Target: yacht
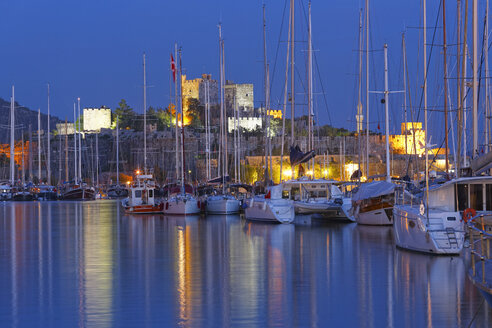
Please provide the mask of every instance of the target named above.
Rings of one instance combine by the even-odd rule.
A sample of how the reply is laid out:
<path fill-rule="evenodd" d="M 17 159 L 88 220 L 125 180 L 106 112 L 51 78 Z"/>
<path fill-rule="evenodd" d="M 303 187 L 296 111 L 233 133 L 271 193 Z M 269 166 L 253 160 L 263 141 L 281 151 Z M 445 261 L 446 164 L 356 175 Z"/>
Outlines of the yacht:
<path fill-rule="evenodd" d="M 464 219 L 468 213 L 485 214 L 492 212 L 492 176 L 477 176 L 459 178 L 440 184 L 436 184 L 429 187 L 427 195 L 423 192 L 413 197 L 409 197 L 405 194 L 398 195 L 393 211 L 395 220 L 394 225 L 396 244 L 400 247 L 417 251 L 439 254 L 457 254 L 461 252 L 465 236 Z"/>
<path fill-rule="evenodd" d="M 295 216 L 294 203 L 291 199 L 282 199 L 282 185 L 267 187 L 267 193 L 264 195 L 258 195 L 253 197 L 245 203 L 245 218 L 249 220 L 253 220 L 283 223 L 289 223 L 293 222 Z"/>
<path fill-rule="evenodd" d="M 349 214 L 350 206 L 350 198 L 345 197 L 336 184 L 339 182 L 333 180 L 300 178 L 296 180 L 291 180 L 283 182 L 283 192 L 288 194 L 288 198 L 294 201 L 295 214 L 307 214 L 311 215 L 315 218 L 319 218 L 348 221 L 354 221 L 354 217 Z"/>
<path fill-rule="evenodd" d="M 122 204 L 125 209 L 125 212 L 131 214 L 154 214 L 163 213 L 163 204 L 155 200 L 155 185 L 151 174 L 140 174 L 136 176 L 136 182 L 132 186 L 129 193 L 129 197 L 122 200 Z"/>
<path fill-rule="evenodd" d="M 352 212 L 358 224 L 369 225 L 393 225 L 393 213 L 395 184 L 387 181 L 375 181 L 362 184 L 352 196 Z"/>

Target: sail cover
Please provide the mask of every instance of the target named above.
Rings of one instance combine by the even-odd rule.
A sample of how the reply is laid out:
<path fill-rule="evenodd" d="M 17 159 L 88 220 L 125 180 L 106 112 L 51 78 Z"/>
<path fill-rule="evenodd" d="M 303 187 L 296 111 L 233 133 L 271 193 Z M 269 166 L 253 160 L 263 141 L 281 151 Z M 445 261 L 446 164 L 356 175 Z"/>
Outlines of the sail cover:
<path fill-rule="evenodd" d="M 314 150 L 309 151 L 305 153 L 300 149 L 298 145 L 294 146 L 296 147 L 292 146 L 290 148 L 290 158 L 291 166 L 293 167 L 300 164 L 304 163 L 315 157 L 315 153 Z"/>
<path fill-rule="evenodd" d="M 352 201 L 357 201 L 371 198 L 389 194 L 394 192 L 395 184 L 389 182 L 383 181 L 374 181 L 376 182 L 366 183 L 361 185 L 358 190 L 352 197 Z"/>

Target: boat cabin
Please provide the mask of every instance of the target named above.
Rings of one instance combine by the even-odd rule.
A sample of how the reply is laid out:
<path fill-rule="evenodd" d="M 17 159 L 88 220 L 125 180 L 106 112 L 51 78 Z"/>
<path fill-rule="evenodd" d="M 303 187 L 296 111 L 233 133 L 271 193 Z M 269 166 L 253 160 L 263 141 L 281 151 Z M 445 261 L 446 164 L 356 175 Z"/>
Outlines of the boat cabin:
<path fill-rule="evenodd" d="M 315 180 L 301 179 L 291 180 L 283 182 L 283 198 L 286 198 L 297 201 L 318 200 L 328 200 L 333 197 L 342 197 L 342 193 L 336 185 L 337 181 L 333 180 L 317 179 Z"/>
<path fill-rule="evenodd" d="M 452 180 L 441 185 L 438 185 L 429 189 L 429 207 L 439 209 L 446 211 L 463 211 L 468 208 L 471 208 L 477 211 L 492 211 L 492 176 L 480 176 L 476 177 L 466 177 Z"/>
<path fill-rule="evenodd" d="M 155 205 L 155 185 L 152 179 L 152 175 L 137 175 L 135 184 L 132 187 L 130 191 L 130 206 L 149 205 Z"/>

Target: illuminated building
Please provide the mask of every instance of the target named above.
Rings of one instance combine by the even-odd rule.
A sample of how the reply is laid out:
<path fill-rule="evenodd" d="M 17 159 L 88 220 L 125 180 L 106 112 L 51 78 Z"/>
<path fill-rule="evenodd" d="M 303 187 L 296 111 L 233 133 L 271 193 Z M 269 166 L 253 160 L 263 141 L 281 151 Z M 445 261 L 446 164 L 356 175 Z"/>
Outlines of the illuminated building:
<path fill-rule="evenodd" d="M 424 154 L 425 150 L 425 130 L 423 130 L 421 122 L 409 122 L 405 123 L 401 123 L 401 135 L 391 135 L 389 141 L 394 153 L 399 154 L 416 154 L 420 155 Z"/>
<path fill-rule="evenodd" d="M 83 108 L 83 130 L 86 131 L 100 132 L 101 129 L 109 129 L 111 126 L 111 109 L 107 107 L 103 106 L 100 108 Z"/>

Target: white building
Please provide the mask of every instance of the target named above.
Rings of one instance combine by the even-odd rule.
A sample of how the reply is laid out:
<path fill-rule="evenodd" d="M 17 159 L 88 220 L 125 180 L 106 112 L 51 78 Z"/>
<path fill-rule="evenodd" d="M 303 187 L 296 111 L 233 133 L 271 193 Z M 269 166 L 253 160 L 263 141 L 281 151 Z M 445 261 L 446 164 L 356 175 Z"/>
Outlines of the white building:
<path fill-rule="evenodd" d="M 98 132 L 102 129 L 107 129 L 111 128 L 111 109 L 107 107 L 103 106 L 100 108 L 83 108 L 83 130 L 89 132 Z"/>
<path fill-rule="evenodd" d="M 234 127 L 240 127 L 248 131 L 253 131 L 258 128 L 256 127 L 262 128 L 262 118 L 256 117 L 241 117 L 236 121 L 236 125 L 234 125 L 234 123 L 235 119 L 232 117 L 228 117 L 228 131 L 230 134 L 233 130 L 234 132 Z"/>

